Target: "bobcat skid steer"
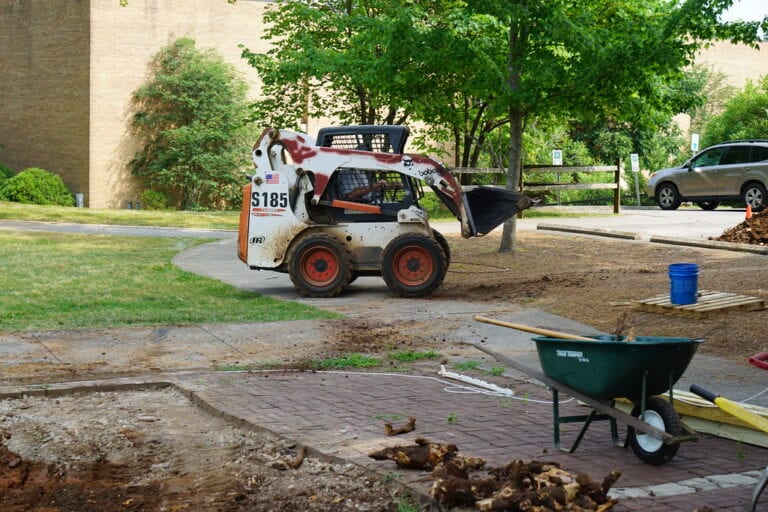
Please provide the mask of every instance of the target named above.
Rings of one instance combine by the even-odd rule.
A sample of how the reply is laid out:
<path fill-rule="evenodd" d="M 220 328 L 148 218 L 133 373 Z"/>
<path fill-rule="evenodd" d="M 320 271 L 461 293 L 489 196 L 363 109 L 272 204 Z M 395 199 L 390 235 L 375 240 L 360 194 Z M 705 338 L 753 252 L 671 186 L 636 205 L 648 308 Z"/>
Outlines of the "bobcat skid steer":
<path fill-rule="evenodd" d="M 426 213 L 418 204 L 423 195 L 421 181 L 429 185 L 461 223 L 462 237 L 482 236 L 532 203 L 526 196 L 506 190 L 489 187 L 469 187 L 464 191 L 453 174 L 439 163 L 425 156 L 402 153 L 409 131 L 403 126 L 365 126 L 325 127 L 319 131 L 317 140 L 306 134 L 266 128 L 253 148 L 254 173 L 249 184 L 244 187 L 238 239 L 238 257 L 252 269 L 287 272 L 300 294 L 313 297 L 331 297 L 340 293 L 359 276 L 380 275 L 396 294 L 406 297 L 428 296 L 442 284 L 450 262 L 450 249 L 446 239 L 429 225 Z"/>

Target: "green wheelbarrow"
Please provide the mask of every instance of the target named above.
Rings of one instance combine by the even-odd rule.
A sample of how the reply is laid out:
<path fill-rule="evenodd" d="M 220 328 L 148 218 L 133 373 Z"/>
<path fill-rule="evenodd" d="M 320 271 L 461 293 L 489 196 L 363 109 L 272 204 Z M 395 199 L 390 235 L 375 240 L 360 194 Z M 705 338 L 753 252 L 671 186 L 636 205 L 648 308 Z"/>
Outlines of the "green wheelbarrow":
<path fill-rule="evenodd" d="M 698 339 L 639 336 L 628 342 L 625 337 L 604 336 L 584 337 L 512 324 L 476 316 L 478 321 L 544 334 L 534 338 L 543 373 L 477 345 L 473 345 L 505 364 L 547 384 L 553 393 L 554 443 L 561 450 L 575 452 L 591 423 L 598 420 L 610 421 L 612 441 L 618 446 L 630 446 L 637 457 L 644 462 L 655 465 L 665 464 L 675 456 L 681 442 L 698 439 L 696 433 L 683 423 L 673 406 L 673 386 L 684 373 L 702 340 Z M 559 408 L 559 392 L 567 393 L 590 407 L 592 411 L 585 415 L 561 416 Z M 583 422 L 583 426 L 572 445 L 566 448 L 561 445 L 561 424 Z M 630 414 L 616 407 L 614 402 L 619 398 L 626 398 L 634 404 Z M 617 419 L 628 425 L 627 437 L 624 442 L 619 440 Z M 660 398 L 660 394 L 668 394 L 668 399 Z"/>
<path fill-rule="evenodd" d="M 702 340 L 683 338 L 653 337 L 640 336 L 632 341 L 611 336 L 599 336 L 589 340 L 567 340 L 548 337 L 534 337 L 543 373 L 557 383 L 560 388 L 575 390 L 593 399 L 611 403 L 617 398 L 625 398 L 633 402 L 632 416 L 672 437 L 657 436 L 647 430 L 645 425 L 628 427 L 627 441 L 638 458 L 649 464 L 660 465 L 671 460 L 678 451 L 680 441 L 687 440 L 693 433 L 684 426 L 673 406 L 673 386 L 683 374 Z M 553 387 L 556 445 L 559 441 L 559 424 L 580 421 L 582 417 L 560 417 L 558 409 L 558 387 Z M 614 414 L 606 413 L 611 424 L 612 434 L 616 431 Z M 668 392 L 669 400 L 656 396 Z M 614 442 L 621 445 L 617 435 L 613 435 Z M 583 428 L 577 444 L 587 429 Z M 577 445 L 568 450 L 574 451 Z"/>

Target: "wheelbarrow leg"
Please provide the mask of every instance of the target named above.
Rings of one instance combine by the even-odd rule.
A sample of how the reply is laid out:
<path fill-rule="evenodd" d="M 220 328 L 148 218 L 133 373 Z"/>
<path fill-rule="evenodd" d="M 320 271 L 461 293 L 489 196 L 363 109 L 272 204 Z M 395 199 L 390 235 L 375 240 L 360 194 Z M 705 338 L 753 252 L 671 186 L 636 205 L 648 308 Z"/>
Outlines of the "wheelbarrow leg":
<path fill-rule="evenodd" d="M 768 484 L 768 467 L 766 467 L 752 494 L 750 507 L 748 512 L 755 512 L 758 501 L 762 493 Z"/>
<path fill-rule="evenodd" d="M 616 446 L 623 447 L 624 443 L 619 440 L 617 423 L 615 418 L 606 414 L 600 414 L 597 410 L 592 409 L 589 415 L 560 416 L 559 409 L 559 394 L 557 389 L 552 386 L 553 408 L 553 413 L 554 443 L 557 448 L 568 453 L 573 453 L 578 447 L 593 420 L 609 420 L 610 424 L 612 440 Z M 560 424 L 565 423 L 583 422 L 584 423 L 576 439 L 569 449 L 562 447 L 560 432 Z"/>

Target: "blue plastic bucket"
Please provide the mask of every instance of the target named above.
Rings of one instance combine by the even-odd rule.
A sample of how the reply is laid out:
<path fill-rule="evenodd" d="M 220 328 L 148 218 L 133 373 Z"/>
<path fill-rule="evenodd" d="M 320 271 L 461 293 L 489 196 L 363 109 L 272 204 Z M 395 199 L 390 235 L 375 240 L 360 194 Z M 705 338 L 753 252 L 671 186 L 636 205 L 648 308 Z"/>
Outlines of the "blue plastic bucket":
<path fill-rule="evenodd" d="M 694 263 L 675 263 L 669 265 L 670 289 L 670 301 L 672 304 L 679 305 L 693 304 L 697 302 L 698 286 L 697 282 L 699 270 L 698 265 Z"/>

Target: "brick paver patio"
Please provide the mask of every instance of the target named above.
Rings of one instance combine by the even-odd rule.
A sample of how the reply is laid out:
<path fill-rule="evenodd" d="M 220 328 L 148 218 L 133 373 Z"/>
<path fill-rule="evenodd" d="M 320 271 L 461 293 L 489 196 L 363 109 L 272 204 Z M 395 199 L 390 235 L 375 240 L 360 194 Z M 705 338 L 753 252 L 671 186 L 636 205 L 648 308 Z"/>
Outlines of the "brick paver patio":
<path fill-rule="evenodd" d="M 328 454 L 338 456 L 381 472 L 398 472 L 406 482 L 425 490 L 424 472 L 397 470 L 393 462 L 376 461 L 366 456 L 369 452 L 387 445 L 408 444 L 418 436 L 432 441 L 457 444 L 461 453 L 485 458 L 490 465 L 503 465 L 514 459 L 558 461 L 568 471 L 587 473 L 599 481 L 613 469 L 621 470 L 622 476 L 615 487 L 621 501 L 615 510 L 676 511 L 691 512 L 707 505 L 711 510 L 744 511 L 749 503 L 756 479 L 768 462 L 768 450 L 706 435 L 695 442 L 684 443 L 673 460 L 662 466 L 652 466 L 639 461 L 630 450 L 612 445 L 607 422 L 594 423 L 576 452 L 568 454 L 553 447 L 551 397 L 547 389 L 530 383 L 510 381 L 515 397 L 490 396 L 459 389 L 458 383 L 435 377 L 353 372 L 269 372 L 200 374 L 175 379 L 182 388 L 195 389 L 196 396 L 222 413 L 270 430 Z M 387 438 L 383 426 L 385 419 L 399 417 L 402 424 L 409 415 L 416 418 L 416 431 L 405 435 Z M 561 414 L 583 414 L 585 408 L 572 401 L 561 404 Z M 563 434 L 566 444 L 578 429 L 575 425 Z"/>

